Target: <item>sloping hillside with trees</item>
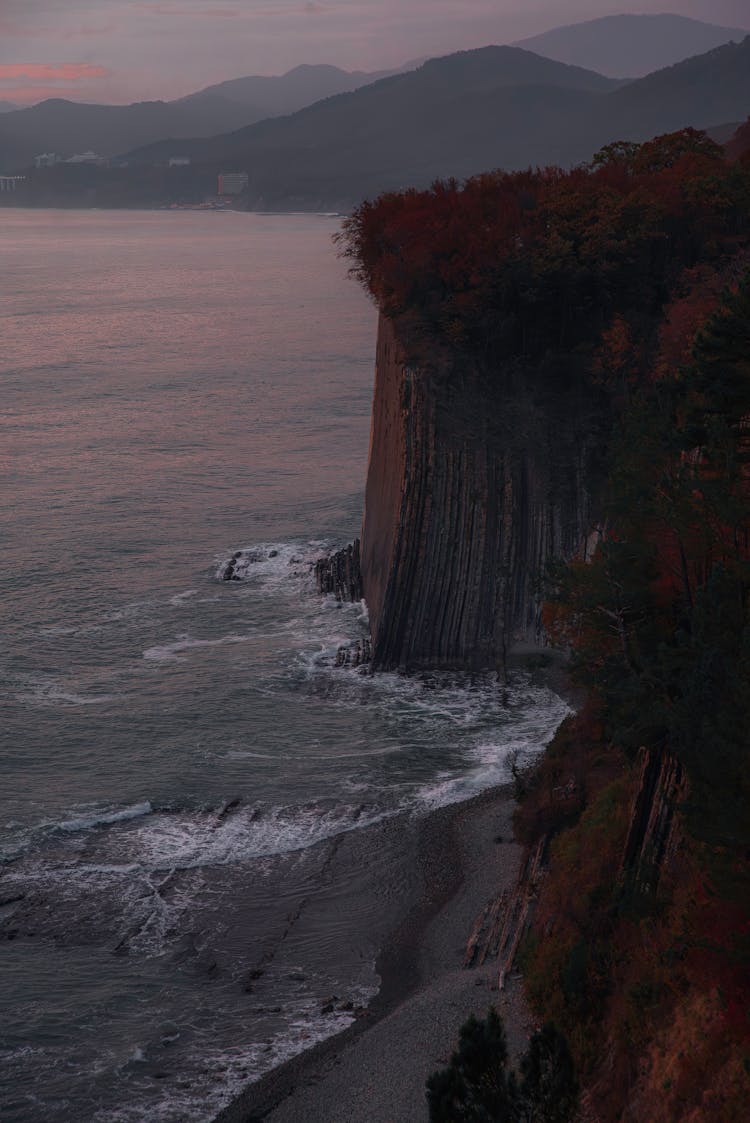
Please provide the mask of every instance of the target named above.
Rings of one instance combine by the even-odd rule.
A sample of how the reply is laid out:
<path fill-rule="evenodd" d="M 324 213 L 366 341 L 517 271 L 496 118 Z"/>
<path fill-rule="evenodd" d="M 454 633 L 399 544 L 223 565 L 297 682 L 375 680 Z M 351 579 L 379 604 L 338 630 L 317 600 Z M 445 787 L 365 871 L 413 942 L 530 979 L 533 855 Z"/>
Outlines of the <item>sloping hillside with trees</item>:
<path fill-rule="evenodd" d="M 346 226 L 343 243 L 354 270 L 419 358 L 438 343 L 481 363 L 490 379 L 511 368 L 532 387 L 548 382 L 585 384 L 601 403 L 601 456 L 592 479 L 599 543 L 592 560 L 560 565 L 550 574 L 544 618 L 548 635 L 570 653 L 571 673 L 589 700 L 580 712 L 565 723 L 526 786 L 516 819 L 519 838 L 546 853 L 547 871 L 538 885 L 535 914 L 521 951 L 527 992 L 538 1015 L 565 1036 L 575 1063 L 585 1120 L 744 1121 L 750 1099 L 750 524 L 750 159 L 740 136 L 730 158 L 702 133 L 688 129 L 641 144 L 611 143 L 586 168 L 479 176 L 465 184 L 438 182 L 428 191 L 394 192 L 359 207 Z"/>

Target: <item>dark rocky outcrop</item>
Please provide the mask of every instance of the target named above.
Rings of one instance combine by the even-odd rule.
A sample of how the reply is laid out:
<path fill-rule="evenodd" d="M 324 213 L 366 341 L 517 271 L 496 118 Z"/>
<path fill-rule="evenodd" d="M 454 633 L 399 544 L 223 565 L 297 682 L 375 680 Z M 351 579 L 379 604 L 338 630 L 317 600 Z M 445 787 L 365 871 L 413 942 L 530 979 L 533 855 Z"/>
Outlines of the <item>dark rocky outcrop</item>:
<path fill-rule="evenodd" d="M 363 598 L 360 559 L 360 540 L 356 539 L 353 543 L 329 556 L 319 559 L 314 566 L 314 574 L 318 591 L 323 595 L 334 594 L 339 601 L 357 601 Z"/>
<path fill-rule="evenodd" d="M 677 808 L 686 795 L 687 783 L 681 763 L 667 751 L 641 747 L 638 760 L 638 783 L 630 814 L 630 826 L 623 856 L 623 877 L 626 883 L 641 893 L 648 894 L 656 890 L 661 872 L 676 847 Z"/>
<path fill-rule="evenodd" d="M 347 667 L 355 669 L 368 667 L 371 660 L 371 640 L 367 637 L 347 645 L 343 645 L 338 648 L 335 659 L 335 666 L 340 667 Z"/>
<path fill-rule="evenodd" d="M 585 552 L 592 505 L 584 481 L 590 478 L 594 408 L 581 387 L 561 371 L 535 385 L 515 368 L 489 370 L 459 354 L 430 349 L 428 361 L 408 361 L 396 326 L 381 316 L 361 552 L 362 587 L 370 615 L 374 667 L 496 669 L 504 674 L 507 648 L 513 641 L 539 641 L 540 580 L 548 560 Z"/>

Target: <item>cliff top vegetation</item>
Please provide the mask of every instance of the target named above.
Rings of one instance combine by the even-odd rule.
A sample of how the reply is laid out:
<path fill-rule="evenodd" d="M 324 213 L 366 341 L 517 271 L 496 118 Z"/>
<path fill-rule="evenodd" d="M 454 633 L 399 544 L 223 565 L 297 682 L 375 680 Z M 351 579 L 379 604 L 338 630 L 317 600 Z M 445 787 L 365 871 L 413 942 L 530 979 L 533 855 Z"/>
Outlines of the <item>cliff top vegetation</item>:
<path fill-rule="evenodd" d="M 591 357 L 602 335 L 620 316 L 636 332 L 650 336 L 658 311 L 667 303 L 684 270 L 702 263 L 714 265 L 731 253 L 750 226 L 750 161 L 746 153 L 734 162 L 702 132 L 686 129 L 640 144 L 619 141 L 599 150 L 592 163 L 566 172 L 554 167 L 515 173 L 490 172 L 465 181 L 436 181 L 430 189 L 387 193 L 358 207 L 344 224 L 340 244 L 354 271 L 386 316 L 400 318 L 431 338 L 493 360 L 514 358 L 533 364 L 554 353 Z"/>

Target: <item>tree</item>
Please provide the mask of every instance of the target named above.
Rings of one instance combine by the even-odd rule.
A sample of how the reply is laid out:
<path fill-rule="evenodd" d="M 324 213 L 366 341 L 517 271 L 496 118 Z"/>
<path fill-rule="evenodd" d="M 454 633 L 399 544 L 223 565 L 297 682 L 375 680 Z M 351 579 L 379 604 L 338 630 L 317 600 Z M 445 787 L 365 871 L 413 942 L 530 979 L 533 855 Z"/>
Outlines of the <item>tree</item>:
<path fill-rule="evenodd" d="M 568 1123 L 578 1103 L 578 1086 L 567 1041 L 550 1022 L 533 1035 L 528 1051 L 521 1060 L 522 1081 L 520 1085 L 514 1073 L 507 1071 L 507 1046 L 503 1024 L 496 1010 L 491 1006 L 484 1021 L 471 1016 L 460 1030 L 458 1050 L 453 1053 L 448 1067 L 433 1074 L 426 1083 L 430 1123 Z"/>
<path fill-rule="evenodd" d="M 460 1029 L 458 1050 L 453 1053 L 448 1067 L 431 1075 L 426 1083 L 430 1123 L 515 1123 L 517 1095 L 515 1078 L 507 1073 L 507 1045 L 503 1024 L 495 1008 L 491 1006 L 484 1021 L 471 1015 Z"/>
<path fill-rule="evenodd" d="M 578 1102 L 578 1085 L 571 1055 L 566 1040 L 552 1023 L 547 1023 L 533 1035 L 527 1052 L 521 1061 L 522 1080 L 520 1085 L 519 1096 L 521 1112 L 518 1117 L 530 1123 L 565 1123 L 572 1118 Z"/>

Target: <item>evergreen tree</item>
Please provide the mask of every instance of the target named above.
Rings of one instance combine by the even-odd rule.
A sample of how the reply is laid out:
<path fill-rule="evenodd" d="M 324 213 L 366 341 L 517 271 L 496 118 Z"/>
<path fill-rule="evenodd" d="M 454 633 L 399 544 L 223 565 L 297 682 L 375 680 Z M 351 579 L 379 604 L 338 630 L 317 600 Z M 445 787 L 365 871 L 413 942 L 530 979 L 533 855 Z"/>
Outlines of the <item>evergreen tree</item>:
<path fill-rule="evenodd" d="M 448 1067 L 433 1074 L 426 1081 L 430 1123 L 515 1123 L 517 1092 L 514 1078 L 506 1073 L 507 1047 L 504 1027 L 496 1010 L 491 1007 L 485 1020 L 480 1020 L 472 1015 L 460 1029 L 458 1050 L 453 1053 Z"/>
<path fill-rule="evenodd" d="M 578 1103 L 578 1087 L 572 1060 L 566 1040 L 553 1025 L 547 1024 L 533 1035 L 528 1051 L 521 1060 L 522 1081 L 519 1086 L 515 1073 L 507 1071 L 507 1046 L 503 1024 L 496 1010 L 491 1006 L 485 1021 L 470 1017 L 460 1030 L 459 1045 L 447 1068 L 431 1075 L 426 1083 L 430 1123 L 568 1123 Z"/>
<path fill-rule="evenodd" d="M 578 1087 L 573 1062 L 566 1040 L 551 1022 L 533 1034 L 527 1054 L 521 1060 L 522 1081 L 519 1088 L 521 1111 L 517 1118 L 525 1120 L 529 1123 L 567 1123 L 572 1117 L 578 1103 Z"/>

